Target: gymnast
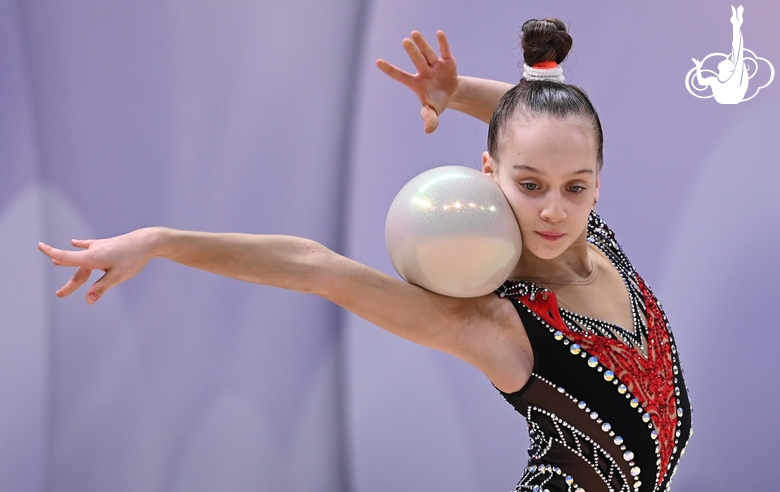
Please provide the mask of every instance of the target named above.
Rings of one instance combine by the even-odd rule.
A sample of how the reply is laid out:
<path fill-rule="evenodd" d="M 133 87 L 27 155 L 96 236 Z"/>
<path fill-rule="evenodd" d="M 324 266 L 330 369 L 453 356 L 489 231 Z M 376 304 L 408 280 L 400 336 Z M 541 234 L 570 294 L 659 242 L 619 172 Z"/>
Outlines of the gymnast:
<path fill-rule="evenodd" d="M 76 252 L 39 244 L 40 250 L 59 266 L 77 267 L 74 275 L 56 294 L 62 297 L 72 293 L 87 281 L 93 269 L 106 273 L 86 291 L 87 302 L 93 304 L 112 287 L 137 275 L 152 258 L 162 258 L 231 278 L 320 295 L 399 337 L 454 355 L 481 370 L 501 394 L 527 420 L 531 442 L 528 463 L 515 490 L 539 492 L 637 492 L 666 491 L 689 438 L 691 410 L 672 334 L 657 299 L 633 268 L 610 229 L 593 209 L 599 197 L 603 139 L 599 117 L 584 90 L 565 83 L 561 66 L 573 43 L 562 21 L 550 18 L 523 23 L 524 76 L 517 85 L 459 76 L 444 33 L 438 32 L 439 55 L 417 31 L 402 43 L 418 72 L 411 75 L 380 59 L 377 63 L 382 71 L 412 89 L 421 101 L 425 132 L 434 132 L 446 107 L 462 111 L 489 123 L 487 150 L 482 156 L 482 170 L 500 186 L 515 214 L 522 236 L 522 254 L 509 279 L 494 293 L 475 298 L 445 297 L 389 276 L 333 252 L 311 240 L 290 236 L 191 232 L 158 227 L 140 229 L 118 237 L 96 240 L 72 240 Z"/>

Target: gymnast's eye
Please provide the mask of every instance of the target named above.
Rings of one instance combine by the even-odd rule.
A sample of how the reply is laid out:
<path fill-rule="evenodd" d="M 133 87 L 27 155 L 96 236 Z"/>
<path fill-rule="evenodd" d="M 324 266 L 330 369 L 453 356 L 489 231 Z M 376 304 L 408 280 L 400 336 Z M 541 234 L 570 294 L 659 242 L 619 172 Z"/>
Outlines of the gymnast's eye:
<path fill-rule="evenodd" d="M 569 192 L 576 194 L 578 194 L 585 190 L 585 187 L 580 185 L 573 185 L 568 188 Z"/>
<path fill-rule="evenodd" d="M 539 189 L 539 187 L 536 183 L 530 182 L 523 182 L 519 185 L 527 191 L 535 191 Z"/>

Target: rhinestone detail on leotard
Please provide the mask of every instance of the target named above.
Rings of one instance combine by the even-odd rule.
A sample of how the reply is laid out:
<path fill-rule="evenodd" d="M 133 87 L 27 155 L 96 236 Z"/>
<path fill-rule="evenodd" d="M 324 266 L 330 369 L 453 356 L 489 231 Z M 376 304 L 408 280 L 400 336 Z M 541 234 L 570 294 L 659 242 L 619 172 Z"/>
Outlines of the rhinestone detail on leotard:
<path fill-rule="evenodd" d="M 629 293 L 634 319 L 634 331 L 623 330 L 617 326 L 568 312 L 558 307 L 554 292 L 531 282 L 509 281 L 496 291 L 500 296 L 518 299 L 534 317 L 549 330 L 555 339 L 567 346 L 571 355 L 583 359 L 585 366 L 600 373 L 605 382 L 614 386 L 617 393 L 624 396 L 628 405 L 647 427 L 648 436 L 655 442 L 656 466 L 655 481 L 648 490 L 658 491 L 667 490 L 676 468 L 671 465 L 684 453 L 685 447 L 679 450 L 681 419 L 685 413 L 680 404 L 681 389 L 687 391 L 677 378 L 681 371 L 668 322 L 658 302 L 628 261 L 613 234 L 596 213 L 590 217 L 588 241 L 601 249 L 622 277 Z M 561 387 L 555 387 L 601 425 L 601 430 L 609 434 L 622 451 L 622 459 L 628 462 L 634 491 L 645 490 L 639 477 L 642 472 L 633 461 L 634 453 L 627 449 L 610 422 L 602 422 L 598 414 Z M 534 373 L 533 376 L 554 387 L 554 383 Z M 535 490 L 522 487 L 524 483 L 533 484 L 522 479 L 517 490 Z M 608 491 L 620 491 L 624 488 L 615 489 L 605 481 Z M 639 315 L 640 311 L 645 315 L 646 324 Z M 534 452 L 539 450 L 535 439 Z M 687 434 L 683 441 L 687 445 Z"/>

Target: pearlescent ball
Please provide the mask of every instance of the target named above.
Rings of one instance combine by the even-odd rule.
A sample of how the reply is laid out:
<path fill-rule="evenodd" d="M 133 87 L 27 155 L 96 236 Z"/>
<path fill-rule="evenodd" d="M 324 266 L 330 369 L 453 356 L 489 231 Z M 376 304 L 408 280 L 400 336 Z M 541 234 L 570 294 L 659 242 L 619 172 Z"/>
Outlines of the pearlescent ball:
<path fill-rule="evenodd" d="M 522 247 L 520 231 L 514 214 L 501 189 L 490 177 L 474 169 L 458 166 L 443 166 L 426 171 L 414 178 L 401 189 L 391 205 L 386 219 L 385 238 L 390 258 L 399 275 L 409 282 L 434 292 L 453 297 L 478 297 L 492 292 L 504 282 L 517 265 Z"/>

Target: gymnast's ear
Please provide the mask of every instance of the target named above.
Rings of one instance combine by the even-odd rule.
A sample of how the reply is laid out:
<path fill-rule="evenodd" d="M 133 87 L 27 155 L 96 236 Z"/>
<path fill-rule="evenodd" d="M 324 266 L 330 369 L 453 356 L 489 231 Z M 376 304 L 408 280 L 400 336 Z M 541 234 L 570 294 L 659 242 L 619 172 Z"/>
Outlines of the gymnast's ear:
<path fill-rule="evenodd" d="M 490 156 L 489 152 L 485 151 L 482 155 L 482 172 L 494 179 L 497 169 L 497 164 L 495 160 Z"/>

